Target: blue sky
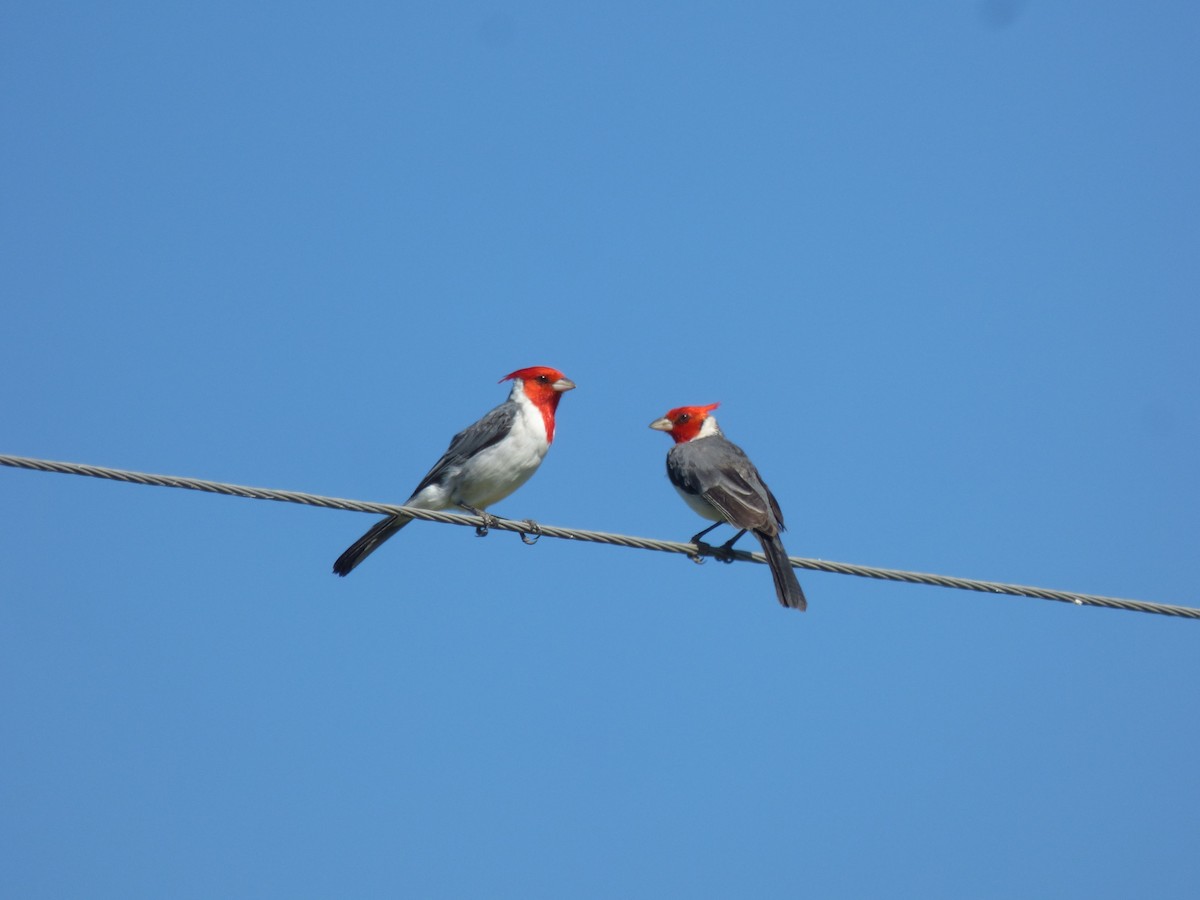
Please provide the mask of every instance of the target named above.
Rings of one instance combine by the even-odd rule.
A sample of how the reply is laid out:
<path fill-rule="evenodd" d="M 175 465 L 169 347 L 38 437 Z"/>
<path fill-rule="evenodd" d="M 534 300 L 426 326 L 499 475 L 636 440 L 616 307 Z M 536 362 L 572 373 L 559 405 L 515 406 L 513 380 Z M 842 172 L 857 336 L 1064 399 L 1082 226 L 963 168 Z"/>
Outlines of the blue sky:
<path fill-rule="evenodd" d="M 720 423 L 756 460 L 787 513 L 791 554 L 1197 605 L 1200 270 L 1199 10 L 1191 3 L 988 3 L 231 4 L 9 4 L 0 15 L 3 452 L 400 503 L 457 431 L 505 397 L 499 377 L 521 365 L 556 365 L 580 385 L 561 404 L 557 441 L 538 476 L 493 511 L 518 519 L 684 540 L 703 524 L 675 497 L 662 468 L 669 441 L 645 426 L 673 405 L 721 402 Z M 328 567 L 373 517 L 6 469 L 0 473 L 1 894 L 14 897 L 643 896 L 1193 897 L 1200 874 L 1196 623 L 801 571 L 809 613 L 780 610 L 766 569 L 592 546 L 415 524 L 342 581 Z"/>

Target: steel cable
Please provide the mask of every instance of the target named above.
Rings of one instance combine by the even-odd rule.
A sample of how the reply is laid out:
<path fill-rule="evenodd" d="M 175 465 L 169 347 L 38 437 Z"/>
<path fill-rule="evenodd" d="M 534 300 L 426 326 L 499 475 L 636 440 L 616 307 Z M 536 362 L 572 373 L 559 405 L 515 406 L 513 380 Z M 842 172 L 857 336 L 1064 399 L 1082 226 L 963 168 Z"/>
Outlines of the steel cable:
<path fill-rule="evenodd" d="M 765 564 L 763 554 L 736 550 L 726 553 L 709 546 L 549 525 L 533 522 L 419 509 L 400 505 L 366 502 L 291 491 L 253 487 L 177 476 L 161 475 L 34 458 L 0 455 L 0 465 L 38 471 L 78 475 L 146 485 L 180 488 L 245 498 L 295 503 L 315 507 L 381 514 L 401 513 L 418 519 L 448 524 L 490 528 L 519 533 L 525 538 L 542 536 L 687 555 L 699 561 L 708 556 Z M 790 556 L 793 567 L 877 579 L 1039 599 L 1179 617 L 1200 619 L 1200 609 L 1182 606 L 900 570 Z"/>

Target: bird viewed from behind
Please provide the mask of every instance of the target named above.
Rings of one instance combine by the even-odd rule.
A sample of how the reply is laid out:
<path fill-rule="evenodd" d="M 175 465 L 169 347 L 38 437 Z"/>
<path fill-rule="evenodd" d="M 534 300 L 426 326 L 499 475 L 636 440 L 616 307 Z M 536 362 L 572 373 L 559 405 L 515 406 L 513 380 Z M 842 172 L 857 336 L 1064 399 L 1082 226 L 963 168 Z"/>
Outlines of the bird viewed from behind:
<path fill-rule="evenodd" d="M 718 405 L 676 407 L 650 424 L 650 428 L 667 432 L 676 442 L 667 455 L 667 470 L 670 481 L 687 504 L 700 516 L 716 523 L 693 536 L 692 542 L 698 544 L 703 536 L 724 522 L 741 529 L 719 549 L 728 551 L 749 530 L 759 540 L 773 577 L 778 600 L 783 606 L 804 611 L 807 607 L 807 602 L 779 535 L 784 529 L 783 515 L 775 498 L 743 450 L 723 435 L 712 412 Z"/>

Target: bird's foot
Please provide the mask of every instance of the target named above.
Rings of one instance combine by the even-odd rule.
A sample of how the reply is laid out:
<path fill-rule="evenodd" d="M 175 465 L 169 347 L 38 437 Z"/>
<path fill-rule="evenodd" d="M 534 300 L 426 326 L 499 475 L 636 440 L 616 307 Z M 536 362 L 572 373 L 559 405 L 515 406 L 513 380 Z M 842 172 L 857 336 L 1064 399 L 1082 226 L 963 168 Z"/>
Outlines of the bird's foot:
<path fill-rule="evenodd" d="M 741 529 L 731 538 L 718 548 L 714 548 L 713 555 L 723 562 L 729 564 L 734 561 L 734 545 L 747 533 L 747 529 Z"/>
<path fill-rule="evenodd" d="M 694 562 L 703 563 L 706 557 L 711 557 L 730 565 L 734 560 L 729 542 L 719 546 L 715 546 L 702 541 L 692 541 L 698 550 L 689 556 Z"/>
<path fill-rule="evenodd" d="M 715 556 L 719 559 L 722 558 L 718 549 L 707 543 L 701 540 L 703 537 L 721 525 L 723 522 L 716 522 L 691 537 L 689 543 L 695 545 L 697 549 L 695 553 L 689 555 L 693 562 L 699 564 L 703 564 L 706 556 L 711 555 Z M 723 560 L 728 562 L 731 560 Z"/>
<path fill-rule="evenodd" d="M 733 546 L 733 540 L 719 546 L 709 548 L 709 553 L 723 563 L 730 564 L 734 563 Z"/>
<path fill-rule="evenodd" d="M 530 519 L 525 521 L 527 529 L 519 532 L 521 540 L 528 545 L 535 545 L 540 538 L 542 534 L 541 528 L 536 521 Z"/>
<path fill-rule="evenodd" d="M 497 523 L 499 519 L 483 510 L 468 506 L 465 504 L 460 504 L 461 508 L 472 514 L 479 516 L 483 519 L 482 524 L 476 526 L 475 532 L 477 537 L 485 537 L 489 534 L 489 529 Z"/>

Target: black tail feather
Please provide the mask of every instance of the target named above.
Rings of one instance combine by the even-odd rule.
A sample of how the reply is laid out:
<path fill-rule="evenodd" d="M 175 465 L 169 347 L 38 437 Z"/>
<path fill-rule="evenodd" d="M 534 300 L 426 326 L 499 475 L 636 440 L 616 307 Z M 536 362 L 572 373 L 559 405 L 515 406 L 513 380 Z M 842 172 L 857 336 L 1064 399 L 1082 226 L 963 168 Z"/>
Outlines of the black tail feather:
<path fill-rule="evenodd" d="M 391 516 L 378 522 L 347 549 L 334 563 L 333 572 L 340 576 L 346 576 L 376 549 L 394 534 L 411 522 L 411 518 L 399 516 Z"/>
<path fill-rule="evenodd" d="M 759 540 L 771 571 L 778 599 L 781 605 L 802 611 L 806 610 L 807 602 L 784 547 L 778 535 L 767 535 L 760 532 L 754 532 Z"/>

